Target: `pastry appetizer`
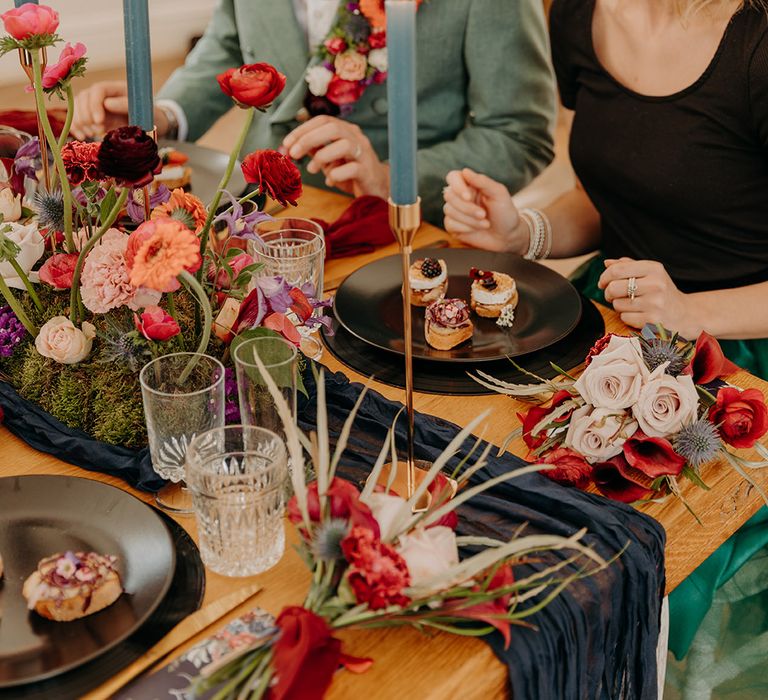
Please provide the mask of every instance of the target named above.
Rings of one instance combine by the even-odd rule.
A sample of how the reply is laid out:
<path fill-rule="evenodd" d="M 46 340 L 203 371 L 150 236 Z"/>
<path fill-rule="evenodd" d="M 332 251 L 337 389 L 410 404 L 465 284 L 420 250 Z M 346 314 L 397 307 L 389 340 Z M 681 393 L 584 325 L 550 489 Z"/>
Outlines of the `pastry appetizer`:
<path fill-rule="evenodd" d="M 447 290 L 448 283 L 447 276 L 447 267 L 445 261 L 432 258 L 416 260 L 411 266 L 409 272 L 409 282 L 411 289 L 411 305 L 426 307 L 436 301 L 443 299 Z"/>
<path fill-rule="evenodd" d="M 58 621 L 71 621 L 98 612 L 115 602 L 122 592 L 122 585 L 115 566 L 116 557 L 89 552 L 68 552 L 44 558 L 38 565 L 38 569 L 24 582 L 22 592 L 27 601 L 29 609 L 48 619 Z"/>
<path fill-rule="evenodd" d="M 163 166 L 161 172 L 154 177 L 155 182 L 162 183 L 171 190 L 179 187 L 189 191 L 191 182 L 192 170 L 187 164 L 189 158 L 186 154 L 169 147 L 165 147 L 158 150 Z"/>
<path fill-rule="evenodd" d="M 474 327 L 470 317 L 470 310 L 465 301 L 460 299 L 446 299 L 432 303 L 425 311 L 425 336 L 429 345 L 439 350 L 448 350 L 471 338 L 473 334 Z"/>
<path fill-rule="evenodd" d="M 516 307 L 519 297 L 514 278 L 504 273 L 471 268 L 470 276 L 473 280 L 471 288 L 471 307 L 479 316 L 489 318 L 498 318 L 505 307 Z"/>

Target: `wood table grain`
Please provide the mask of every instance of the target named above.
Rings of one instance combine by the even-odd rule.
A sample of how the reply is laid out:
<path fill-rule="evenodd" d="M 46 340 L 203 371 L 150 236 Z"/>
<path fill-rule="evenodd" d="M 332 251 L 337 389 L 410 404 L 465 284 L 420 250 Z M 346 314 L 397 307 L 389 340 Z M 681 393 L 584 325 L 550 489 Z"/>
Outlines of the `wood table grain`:
<path fill-rule="evenodd" d="M 371 670 L 359 677 L 343 671 L 335 677 L 329 698 L 384 697 L 479 700 L 506 696 L 506 671 L 483 641 L 440 633 L 425 635 L 410 629 L 344 632 L 345 652 L 360 656 L 370 655 L 376 660 Z M 667 590 L 672 590 L 761 506 L 762 500 L 757 492 L 723 463 L 712 464 L 704 470 L 703 477 L 711 488 L 707 493 L 688 484 L 684 488 L 685 496 L 704 524 L 699 526 L 677 498 L 641 508 L 662 523 L 667 531 Z M 208 571 L 204 604 L 254 581 L 265 587 L 255 602 L 275 614 L 285 605 L 302 603 L 310 576 L 290 545 L 296 539 L 293 528 L 287 527 L 289 547 L 278 565 L 260 576 L 243 579 L 229 579 Z M 485 438 L 498 445 L 519 423 L 515 413 L 524 407 L 507 396 L 458 397 L 416 394 L 415 408 L 462 425 L 489 407 L 493 412 L 485 429 Z M 152 497 L 134 490 L 116 478 L 89 472 L 33 450 L 0 426 L 0 476 L 35 474 L 57 474 L 91 478 L 120 487 L 149 503 Z M 348 198 L 307 187 L 299 207 L 290 214 L 334 220 L 350 202 Z M 369 254 L 327 262 L 326 279 L 330 284 L 371 261 L 398 251 L 394 243 Z M 444 231 L 425 224 L 418 234 L 415 245 L 419 248 L 448 238 Z M 354 381 L 366 380 L 326 352 L 321 362 L 333 371 L 341 371 Z M 768 396 L 768 385 L 745 372 L 732 377 L 735 385 L 758 388 Z M 615 313 L 600 306 L 608 331 L 628 332 Z M 402 390 L 375 383 L 374 388 L 391 400 L 402 400 Z M 768 470 L 754 472 L 754 480 L 768 490 Z M 196 538 L 194 519 L 180 516 L 177 520 Z M 519 439 L 508 447 L 515 455 L 526 453 Z M 88 698 L 106 697 L 96 690 Z M 230 617 L 245 612 L 238 608 Z"/>

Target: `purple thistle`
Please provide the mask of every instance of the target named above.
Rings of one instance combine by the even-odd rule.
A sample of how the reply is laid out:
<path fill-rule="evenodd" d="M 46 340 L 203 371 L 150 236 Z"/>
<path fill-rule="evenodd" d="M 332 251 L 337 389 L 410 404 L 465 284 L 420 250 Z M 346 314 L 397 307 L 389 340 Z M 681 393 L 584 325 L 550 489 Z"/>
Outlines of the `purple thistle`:
<path fill-rule="evenodd" d="M 0 307 L 0 356 L 5 357 L 11 357 L 18 346 L 26 334 L 26 330 L 9 306 Z"/>

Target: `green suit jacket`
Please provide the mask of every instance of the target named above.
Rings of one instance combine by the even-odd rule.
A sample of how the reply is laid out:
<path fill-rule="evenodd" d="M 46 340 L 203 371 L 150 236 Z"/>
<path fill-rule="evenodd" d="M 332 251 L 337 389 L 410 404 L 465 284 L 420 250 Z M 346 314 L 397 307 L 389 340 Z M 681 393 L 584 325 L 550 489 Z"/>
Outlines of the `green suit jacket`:
<path fill-rule="evenodd" d="M 555 112 L 555 96 L 547 36 L 541 0 L 425 0 L 417 14 L 417 45 L 418 155 L 419 185 L 425 218 L 439 225 L 442 221 L 442 191 L 447 171 L 467 166 L 503 182 L 514 192 L 524 186 L 552 160 L 552 128 Z M 233 103 L 219 88 L 215 75 L 244 63 L 269 62 L 287 76 L 287 88 L 266 114 L 258 114 L 244 147 L 244 153 L 261 148 L 276 148 L 287 133 L 297 126 L 296 115 L 302 105 L 307 87 L 303 77 L 309 61 L 306 39 L 295 18 L 290 0 L 221 0 L 208 27 L 183 67 L 175 71 L 158 96 L 178 102 L 188 120 L 190 141 L 198 139 Z M 386 84 L 369 87 L 348 118 L 363 129 L 381 159 L 388 157 Z M 323 186 L 322 178 L 303 173 L 305 183 Z"/>

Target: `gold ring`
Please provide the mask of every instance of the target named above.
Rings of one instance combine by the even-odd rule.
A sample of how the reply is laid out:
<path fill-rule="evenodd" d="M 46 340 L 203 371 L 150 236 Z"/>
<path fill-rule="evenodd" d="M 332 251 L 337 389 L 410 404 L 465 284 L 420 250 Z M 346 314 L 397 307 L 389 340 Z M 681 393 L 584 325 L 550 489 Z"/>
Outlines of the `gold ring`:
<path fill-rule="evenodd" d="M 636 277 L 630 277 L 627 281 L 627 295 L 630 300 L 634 300 L 637 292 L 637 281 Z"/>

